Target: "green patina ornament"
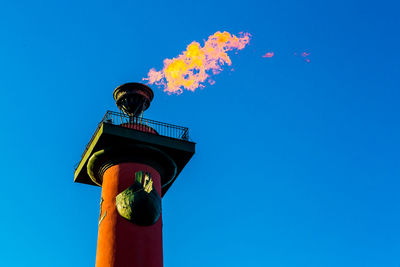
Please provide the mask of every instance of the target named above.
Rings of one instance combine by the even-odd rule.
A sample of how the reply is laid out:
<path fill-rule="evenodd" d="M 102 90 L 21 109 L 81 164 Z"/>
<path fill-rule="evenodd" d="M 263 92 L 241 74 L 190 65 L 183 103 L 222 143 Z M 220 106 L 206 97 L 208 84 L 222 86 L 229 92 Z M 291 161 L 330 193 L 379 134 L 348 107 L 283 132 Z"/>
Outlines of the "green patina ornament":
<path fill-rule="evenodd" d="M 146 226 L 153 225 L 159 219 L 161 212 L 161 199 L 154 187 L 149 173 L 140 171 L 135 173 L 135 180 L 134 184 L 116 196 L 116 205 L 118 213 L 124 218 L 137 225 Z"/>

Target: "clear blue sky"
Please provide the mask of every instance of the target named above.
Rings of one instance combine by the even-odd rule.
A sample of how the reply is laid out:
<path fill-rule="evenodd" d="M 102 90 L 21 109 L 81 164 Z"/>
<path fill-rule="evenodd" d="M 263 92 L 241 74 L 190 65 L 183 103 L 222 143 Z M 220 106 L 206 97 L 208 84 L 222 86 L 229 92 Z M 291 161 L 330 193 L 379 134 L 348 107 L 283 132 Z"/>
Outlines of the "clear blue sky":
<path fill-rule="evenodd" d="M 3 115 L 0 136 L 2 170 L 0 192 L 1 207 L 0 234 L 0 266 L 94 266 L 96 249 L 100 188 L 73 183 L 73 168 L 106 110 L 116 110 L 112 96 L 113 89 L 122 83 L 140 80 L 152 66 L 160 70 L 164 58 L 177 56 L 193 40 L 201 41 L 218 30 L 234 33 L 246 31 L 253 35 L 250 45 L 232 57 L 234 72 L 225 71 L 215 77 L 215 85 L 177 96 L 168 96 L 155 87 L 155 99 L 145 117 L 190 127 L 191 137 L 197 144 L 197 152 L 163 200 L 164 240 L 164 263 L 166 267 L 244 266 L 292 267 L 396 267 L 400 265 L 399 159 L 400 35 L 399 4 L 395 1 L 251 1 L 122 1 L 2 1 L 0 5 L 0 110 Z M 309 64 L 292 54 L 303 51 L 311 52 Z M 265 59 L 260 56 L 272 50 L 276 56 Z"/>

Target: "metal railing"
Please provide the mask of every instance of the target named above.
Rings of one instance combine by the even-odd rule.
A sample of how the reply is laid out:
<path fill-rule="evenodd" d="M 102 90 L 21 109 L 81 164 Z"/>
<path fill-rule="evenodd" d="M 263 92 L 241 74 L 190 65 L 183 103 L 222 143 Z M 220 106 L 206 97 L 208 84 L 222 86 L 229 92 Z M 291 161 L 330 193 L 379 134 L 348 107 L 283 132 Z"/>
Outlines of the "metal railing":
<path fill-rule="evenodd" d="M 152 120 L 140 117 L 135 117 L 129 116 L 125 114 L 111 111 L 107 111 L 104 117 L 101 122 L 105 123 L 109 123 L 115 125 L 120 125 L 124 127 L 132 128 L 134 129 L 172 138 L 177 139 L 188 141 L 189 139 L 189 129 L 186 127 L 179 126 L 157 121 Z"/>
<path fill-rule="evenodd" d="M 168 137 L 180 140 L 189 141 L 189 129 L 186 127 L 178 126 L 166 123 L 143 118 L 141 117 L 132 117 L 125 114 L 112 111 L 107 111 L 105 115 L 99 124 L 91 139 L 87 145 L 82 155 L 82 158 L 86 153 L 102 124 L 102 123 L 106 123 L 145 132 L 151 134 L 159 135 Z"/>

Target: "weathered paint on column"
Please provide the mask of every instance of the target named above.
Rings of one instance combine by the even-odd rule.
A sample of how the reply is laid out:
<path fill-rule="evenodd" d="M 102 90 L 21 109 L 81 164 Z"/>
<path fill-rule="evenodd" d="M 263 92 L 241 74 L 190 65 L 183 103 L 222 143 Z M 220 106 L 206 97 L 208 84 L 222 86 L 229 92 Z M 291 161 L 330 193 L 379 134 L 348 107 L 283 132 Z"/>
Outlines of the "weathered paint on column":
<path fill-rule="evenodd" d="M 96 263 L 96 267 L 163 267 L 162 236 L 162 220 L 161 216 L 155 224 L 150 226 L 140 226 L 132 223 L 119 215 L 116 206 L 115 197 L 134 183 L 135 179 L 135 172 L 142 171 L 150 173 L 156 191 L 161 195 L 161 183 L 160 174 L 153 168 L 145 164 L 133 163 L 121 163 L 108 168 L 105 172 L 103 176 L 98 235 Z"/>

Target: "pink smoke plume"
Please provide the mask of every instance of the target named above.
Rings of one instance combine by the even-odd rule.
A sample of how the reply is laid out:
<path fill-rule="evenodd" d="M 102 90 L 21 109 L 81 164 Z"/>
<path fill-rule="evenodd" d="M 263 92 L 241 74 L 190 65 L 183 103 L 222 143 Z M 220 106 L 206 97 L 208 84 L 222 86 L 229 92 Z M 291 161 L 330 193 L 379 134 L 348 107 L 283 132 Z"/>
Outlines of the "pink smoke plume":
<path fill-rule="evenodd" d="M 307 57 L 311 54 L 308 52 L 301 52 L 300 55 L 304 60 L 305 62 L 309 63 L 311 62 L 309 58 Z M 297 56 L 299 55 L 295 52 L 294 55 Z"/>
<path fill-rule="evenodd" d="M 270 58 L 274 56 L 274 52 L 268 52 L 261 57 L 265 58 Z"/>

